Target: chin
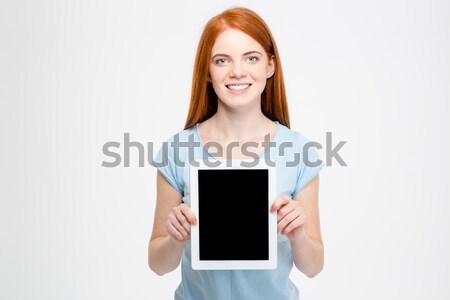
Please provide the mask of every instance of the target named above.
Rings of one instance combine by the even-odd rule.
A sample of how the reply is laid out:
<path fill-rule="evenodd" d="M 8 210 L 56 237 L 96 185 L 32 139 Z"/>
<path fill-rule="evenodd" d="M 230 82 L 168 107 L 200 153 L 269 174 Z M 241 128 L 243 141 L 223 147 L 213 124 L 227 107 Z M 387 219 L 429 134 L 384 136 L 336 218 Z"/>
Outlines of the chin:
<path fill-rule="evenodd" d="M 220 100 L 225 106 L 232 108 L 235 108 L 248 107 L 252 105 L 259 105 L 259 102 L 255 101 L 256 100 L 241 99 L 235 98 L 237 99 L 228 100 L 230 99 Z M 241 100 L 243 101 L 240 101 Z"/>

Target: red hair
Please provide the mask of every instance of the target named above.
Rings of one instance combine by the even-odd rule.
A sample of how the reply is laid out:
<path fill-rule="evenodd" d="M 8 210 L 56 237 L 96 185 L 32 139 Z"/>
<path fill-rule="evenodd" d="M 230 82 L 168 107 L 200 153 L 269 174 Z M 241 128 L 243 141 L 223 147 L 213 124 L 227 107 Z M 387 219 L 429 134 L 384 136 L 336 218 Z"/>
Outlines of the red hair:
<path fill-rule="evenodd" d="M 289 115 L 280 58 L 274 39 L 268 27 L 261 17 L 251 10 L 241 7 L 235 7 L 224 11 L 218 15 L 209 20 L 204 29 L 198 45 L 194 66 L 190 104 L 187 118 L 184 130 L 213 116 L 217 110 L 217 96 L 210 82 L 208 82 L 209 68 L 209 64 L 212 48 L 218 35 L 224 31 L 230 28 L 239 30 L 251 37 L 261 45 L 269 58 L 273 56 L 275 68 L 275 72 L 271 77 L 267 79 L 266 86 L 261 96 L 261 108 L 264 115 L 274 121 L 278 121 L 290 129 Z"/>

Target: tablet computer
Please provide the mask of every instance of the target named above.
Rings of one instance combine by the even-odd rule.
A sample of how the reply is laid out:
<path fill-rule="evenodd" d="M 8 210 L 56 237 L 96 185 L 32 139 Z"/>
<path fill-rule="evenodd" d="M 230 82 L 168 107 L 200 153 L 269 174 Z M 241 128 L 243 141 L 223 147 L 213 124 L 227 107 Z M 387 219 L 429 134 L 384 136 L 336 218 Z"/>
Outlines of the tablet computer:
<path fill-rule="evenodd" d="M 277 265 L 277 212 L 270 213 L 270 207 L 276 197 L 276 168 L 267 164 L 264 160 L 231 160 L 215 160 L 215 166 L 208 160 L 197 161 L 198 166 L 190 165 L 190 174 L 191 208 L 197 217 L 198 223 L 191 226 L 191 254 L 192 268 L 198 270 L 229 269 L 275 269 Z"/>

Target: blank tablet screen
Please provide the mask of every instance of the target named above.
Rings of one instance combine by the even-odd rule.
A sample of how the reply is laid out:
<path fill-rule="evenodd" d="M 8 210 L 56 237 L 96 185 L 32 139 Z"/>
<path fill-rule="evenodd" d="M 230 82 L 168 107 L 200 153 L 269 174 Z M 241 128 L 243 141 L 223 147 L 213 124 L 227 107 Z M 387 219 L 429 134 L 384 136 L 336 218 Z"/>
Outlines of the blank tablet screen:
<path fill-rule="evenodd" d="M 265 169 L 207 169 L 198 171 L 198 193 L 199 231 L 199 260 L 269 260 L 269 171 Z"/>

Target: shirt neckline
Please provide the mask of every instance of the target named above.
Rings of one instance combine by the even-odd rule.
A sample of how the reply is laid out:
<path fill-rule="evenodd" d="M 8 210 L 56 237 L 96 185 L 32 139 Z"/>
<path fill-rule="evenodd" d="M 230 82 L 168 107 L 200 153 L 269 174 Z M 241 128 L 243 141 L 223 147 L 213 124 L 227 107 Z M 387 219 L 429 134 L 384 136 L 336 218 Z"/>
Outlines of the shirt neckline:
<path fill-rule="evenodd" d="M 199 123 L 196 123 L 195 126 L 195 133 L 200 143 L 202 150 L 208 154 L 211 158 L 218 160 L 223 160 L 223 158 L 218 158 L 211 154 L 206 148 L 201 138 L 201 136 L 198 129 Z M 274 121 L 277 125 L 277 128 L 272 140 L 271 139 L 270 143 L 274 143 L 276 140 L 279 134 L 281 126 L 281 125 L 278 120 Z M 258 159 L 264 158 L 265 155 L 268 150 L 269 152 L 270 147 L 268 146 L 260 153 L 257 159 L 260 160 Z"/>

